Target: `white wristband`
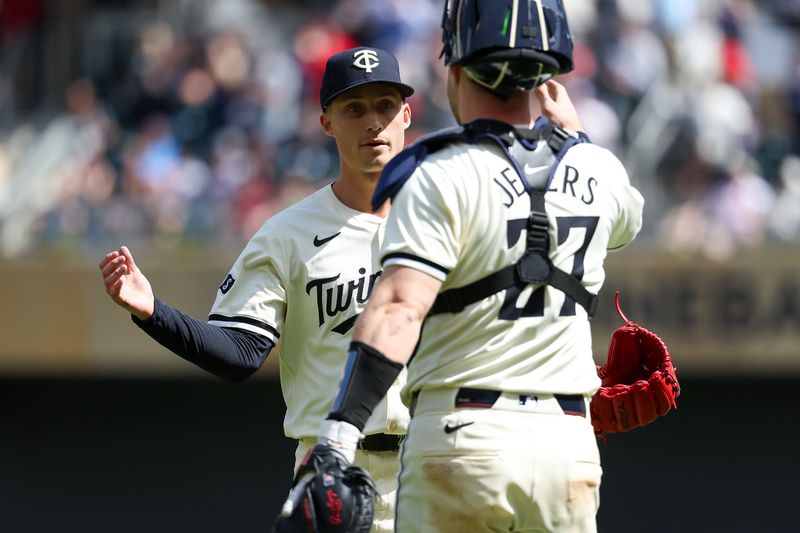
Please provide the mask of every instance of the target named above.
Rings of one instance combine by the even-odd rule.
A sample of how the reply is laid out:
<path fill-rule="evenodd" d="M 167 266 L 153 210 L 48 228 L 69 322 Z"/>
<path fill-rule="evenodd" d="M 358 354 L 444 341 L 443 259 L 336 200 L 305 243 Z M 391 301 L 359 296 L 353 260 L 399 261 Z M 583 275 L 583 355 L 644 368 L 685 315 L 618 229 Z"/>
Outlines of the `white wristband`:
<path fill-rule="evenodd" d="M 351 464 L 354 460 L 358 443 L 363 436 L 359 430 L 353 425 L 346 422 L 326 419 L 321 423 L 318 439 L 318 444 L 325 444 L 333 447 L 343 454 Z"/>

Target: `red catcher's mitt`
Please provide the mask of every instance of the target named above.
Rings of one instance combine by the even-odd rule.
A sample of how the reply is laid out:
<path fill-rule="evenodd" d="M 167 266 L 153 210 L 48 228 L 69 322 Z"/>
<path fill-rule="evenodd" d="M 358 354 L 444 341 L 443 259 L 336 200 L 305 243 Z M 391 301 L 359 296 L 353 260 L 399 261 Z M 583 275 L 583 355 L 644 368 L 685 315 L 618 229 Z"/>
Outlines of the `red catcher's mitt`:
<path fill-rule="evenodd" d="M 647 424 L 664 415 L 673 407 L 677 407 L 675 401 L 681 391 L 667 347 L 656 334 L 630 321 L 620 308 L 618 291 L 615 304 L 619 315 L 627 323 L 615 331 L 611 338 L 606 364 L 598 367 L 598 374 L 602 381 L 601 387 L 592 399 L 590 408 L 593 428 L 598 436 L 604 436 L 608 433 L 625 432 Z"/>

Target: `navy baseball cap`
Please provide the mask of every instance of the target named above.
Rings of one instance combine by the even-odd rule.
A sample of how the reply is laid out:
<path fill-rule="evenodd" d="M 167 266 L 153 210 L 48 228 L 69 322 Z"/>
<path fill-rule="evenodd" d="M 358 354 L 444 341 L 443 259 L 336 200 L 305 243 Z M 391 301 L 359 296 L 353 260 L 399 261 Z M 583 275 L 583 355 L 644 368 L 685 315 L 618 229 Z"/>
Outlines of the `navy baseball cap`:
<path fill-rule="evenodd" d="M 333 99 L 349 89 L 368 83 L 382 83 L 395 87 L 405 99 L 414 93 L 414 89 L 401 81 L 397 59 L 391 53 L 381 49 L 370 47 L 357 47 L 335 54 L 328 59 L 322 79 L 320 93 L 320 104 L 324 111 Z"/>

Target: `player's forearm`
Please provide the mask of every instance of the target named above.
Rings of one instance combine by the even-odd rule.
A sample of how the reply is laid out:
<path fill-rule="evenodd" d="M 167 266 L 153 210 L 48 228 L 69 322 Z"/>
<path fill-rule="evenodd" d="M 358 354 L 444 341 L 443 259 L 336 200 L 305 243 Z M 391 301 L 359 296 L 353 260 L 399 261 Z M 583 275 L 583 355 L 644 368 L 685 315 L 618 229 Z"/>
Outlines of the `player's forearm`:
<path fill-rule="evenodd" d="M 378 283 L 366 309 L 357 320 L 343 375 L 328 420 L 347 423 L 352 427 L 340 424 L 323 424 L 319 439 L 330 442 L 338 442 L 340 446 L 349 447 L 346 441 L 353 443 L 353 435 L 362 431 L 375 407 L 385 395 L 404 365 L 409 360 L 418 336 L 421 321 L 404 301 L 397 301 L 393 275 L 389 270 L 389 276 Z"/>
<path fill-rule="evenodd" d="M 352 339 L 370 346 L 381 352 L 386 358 L 397 363 L 406 364 L 410 358 L 418 339 L 423 319 L 417 311 L 402 303 L 393 303 L 388 301 L 384 303 L 374 302 L 378 305 L 371 305 L 360 315 L 355 327 Z"/>
<path fill-rule="evenodd" d="M 412 355 L 418 340 L 422 325 L 441 284 L 440 282 L 423 273 L 407 267 L 390 266 L 386 269 L 371 298 L 366 310 L 359 317 L 354 329 L 353 340 L 362 342 L 381 352 L 385 357 L 397 363 L 406 364 Z"/>
<path fill-rule="evenodd" d="M 352 341 L 345 366 L 344 374 L 339 384 L 335 400 L 327 419 L 337 421 L 347 422 L 356 428 L 359 432 L 363 430 L 374 409 L 387 392 L 403 368 L 403 364 L 392 361 L 379 351 L 368 345 L 358 341 Z M 330 440 L 339 440 L 325 434 L 325 423 L 320 436 Z"/>
<path fill-rule="evenodd" d="M 154 313 L 146 322 L 132 316 L 134 322 L 157 342 L 174 353 L 213 374 L 224 379 L 235 382 L 243 381 L 258 369 L 263 363 L 272 347 L 272 343 L 265 337 L 249 332 L 217 327 L 196 319 L 185 314 L 156 298 Z"/>
<path fill-rule="evenodd" d="M 424 319 L 439 289 L 441 282 L 417 270 L 399 266 L 391 266 L 386 269 L 371 298 L 367 308 L 357 321 L 343 377 L 328 419 L 347 423 L 361 431 L 375 407 L 384 396 L 404 365 L 408 362 L 415 348 Z M 320 436 L 329 441 L 337 441 L 337 436 L 331 436 L 330 427 L 323 426 Z M 335 433 L 344 426 L 334 423 Z"/>

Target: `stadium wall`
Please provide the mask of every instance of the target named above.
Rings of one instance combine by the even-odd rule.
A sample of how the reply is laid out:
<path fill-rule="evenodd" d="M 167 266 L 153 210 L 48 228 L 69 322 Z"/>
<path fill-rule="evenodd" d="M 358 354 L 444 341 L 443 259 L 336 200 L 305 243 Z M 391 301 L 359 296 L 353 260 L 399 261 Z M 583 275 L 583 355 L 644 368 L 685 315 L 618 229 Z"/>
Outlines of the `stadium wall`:
<path fill-rule="evenodd" d="M 608 257 L 608 277 L 592 327 L 596 359 L 603 361 L 611 333 L 622 323 L 614 308 L 614 290 L 620 290 L 623 310 L 629 318 L 658 333 L 668 345 L 680 372 L 703 376 L 800 373 L 800 251 L 788 249 L 762 249 L 723 263 L 656 252 L 646 248 L 634 248 Z M 13 375 L 124 376 L 204 376 L 203 372 L 167 352 L 130 323 L 130 317 L 111 303 L 104 291 L 96 266 L 55 261 L 39 262 L 0 262 L 0 322 L 6 326 L 0 348 L 0 374 Z M 233 258 L 213 257 L 154 258 L 139 261 L 159 297 L 195 317 L 205 318 L 215 296 L 215 292 Z M 272 375 L 276 368 L 274 356 L 259 375 Z"/>

